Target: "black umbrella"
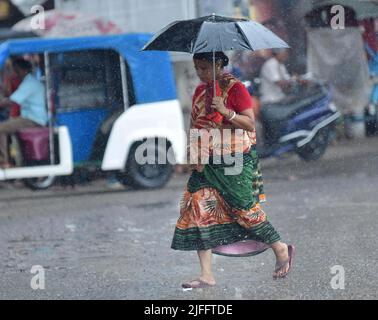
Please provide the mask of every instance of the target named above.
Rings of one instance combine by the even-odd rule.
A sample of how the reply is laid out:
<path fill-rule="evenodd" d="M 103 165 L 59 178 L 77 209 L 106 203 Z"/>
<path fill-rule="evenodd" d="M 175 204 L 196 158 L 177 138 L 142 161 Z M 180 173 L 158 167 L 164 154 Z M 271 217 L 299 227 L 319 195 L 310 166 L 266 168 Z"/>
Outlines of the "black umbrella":
<path fill-rule="evenodd" d="M 155 34 L 151 40 L 144 46 L 142 50 L 172 51 L 193 53 L 213 52 L 214 86 L 215 88 L 215 51 L 242 50 L 254 50 L 277 48 L 289 48 L 288 44 L 281 39 L 268 29 L 259 23 L 246 19 L 231 18 L 220 16 L 214 14 L 212 15 L 189 20 L 175 21 Z M 214 89 L 214 95 L 216 90 Z"/>
<path fill-rule="evenodd" d="M 216 15 L 212 15 L 189 20 L 176 21 L 161 30 L 146 44 L 142 50 L 175 51 L 193 53 L 235 50 L 255 50 L 275 48 L 287 48 L 289 47 L 285 42 L 264 26 L 256 22 L 246 19 L 230 18 Z"/>

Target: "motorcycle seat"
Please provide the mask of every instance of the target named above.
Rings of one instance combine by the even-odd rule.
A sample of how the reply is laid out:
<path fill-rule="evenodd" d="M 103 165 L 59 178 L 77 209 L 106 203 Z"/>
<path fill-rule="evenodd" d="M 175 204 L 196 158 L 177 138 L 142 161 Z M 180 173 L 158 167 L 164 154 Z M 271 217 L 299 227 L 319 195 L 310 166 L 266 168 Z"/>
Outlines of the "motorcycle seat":
<path fill-rule="evenodd" d="M 264 120 L 271 121 L 278 121 L 285 120 L 289 118 L 293 115 L 297 113 L 304 108 L 320 100 L 326 96 L 323 92 L 310 96 L 298 98 L 294 98 L 294 99 L 290 97 L 281 101 L 277 103 L 269 104 L 262 105 L 260 111 L 261 115 Z"/>

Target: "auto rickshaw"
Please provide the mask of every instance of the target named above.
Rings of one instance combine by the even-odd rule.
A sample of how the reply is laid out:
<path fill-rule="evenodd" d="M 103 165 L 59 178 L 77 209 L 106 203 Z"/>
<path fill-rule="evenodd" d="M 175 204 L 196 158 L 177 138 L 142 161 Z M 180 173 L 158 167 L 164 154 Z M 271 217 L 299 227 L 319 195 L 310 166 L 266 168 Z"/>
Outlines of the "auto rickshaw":
<path fill-rule="evenodd" d="M 45 189 L 52 185 L 56 177 L 71 175 L 75 168 L 92 168 L 115 173 L 121 182 L 140 188 L 161 187 L 170 179 L 174 163 L 183 163 L 185 156 L 185 136 L 182 111 L 176 94 L 175 81 L 169 55 L 164 52 L 141 52 L 140 50 L 150 38 L 150 34 L 126 34 L 120 35 L 56 39 L 20 39 L 6 41 L 0 45 L 0 69 L 12 56 L 41 55 L 42 64 L 49 118 L 48 126 L 44 128 L 21 130 L 10 145 L 10 152 L 15 159 L 15 167 L 0 170 L 0 180 L 23 179 L 28 186 L 34 189 Z M 155 161 L 140 164 L 134 157 L 138 147 L 147 142 L 154 144 Z M 158 158 L 162 155 L 166 156 L 170 151 L 175 161 L 158 162 Z M 15 157 L 14 149 L 21 150 Z"/>

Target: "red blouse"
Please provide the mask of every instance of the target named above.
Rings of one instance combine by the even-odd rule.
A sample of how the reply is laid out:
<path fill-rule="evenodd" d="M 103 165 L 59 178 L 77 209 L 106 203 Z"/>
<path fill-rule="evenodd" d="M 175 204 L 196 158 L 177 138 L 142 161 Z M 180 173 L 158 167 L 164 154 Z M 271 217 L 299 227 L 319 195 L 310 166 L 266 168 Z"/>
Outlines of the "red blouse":
<path fill-rule="evenodd" d="M 226 108 L 235 111 L 236 113 L 240 113 L 247 109 L 253 109 L 253 104 L 252 99 L 249 93 L 244 84 L 240 82 L 236 82 L 229 91 L 226 104 Z M 206 89 L 206 84 L 202 83 L 198 85 L 193 96 L 193 105 L 198 96 Z M 229 122 L 224 118 L 224 124 L 229 124 Z"/>

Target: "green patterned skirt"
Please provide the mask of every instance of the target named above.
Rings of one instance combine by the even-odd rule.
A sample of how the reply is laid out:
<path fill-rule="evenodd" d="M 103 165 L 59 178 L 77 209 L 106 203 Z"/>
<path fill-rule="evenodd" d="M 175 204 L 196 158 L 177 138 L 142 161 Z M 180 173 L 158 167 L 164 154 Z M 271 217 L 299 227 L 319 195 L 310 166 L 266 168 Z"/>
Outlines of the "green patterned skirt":
<path fill-rule="evenodd" d="M 255 147 L 252 147 L 249 152 L 242 154 L 242 160 L 239 165 L 238 175 L 226 175 L 224 169 L 236 166 L 223 163 L 219 164 L 207 164 L 202 172 L 193 171 L 187 185 L 180 203 L 180 216 L 177 222 L 171 247 L 176 250 L 204 250 L 218 248 L 224 246 L 255 242 L 268 245 L 280 240 L 280 237 L 268 220 L 260 205 L 265 199 L 263 188 L 263 182 L 257 153 Z M 244 252 L 244 255 L 251 255 L 257 252 Z M 239 252 L 234 254 L 240 256 Z"/>

